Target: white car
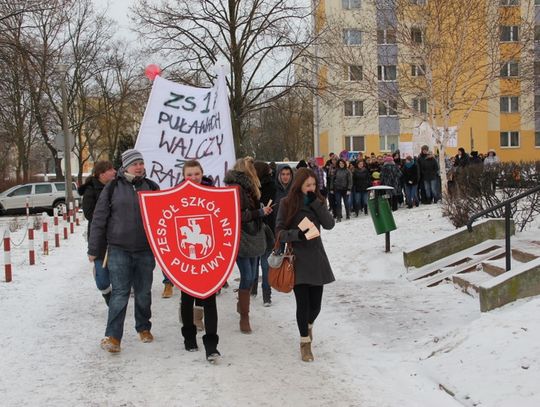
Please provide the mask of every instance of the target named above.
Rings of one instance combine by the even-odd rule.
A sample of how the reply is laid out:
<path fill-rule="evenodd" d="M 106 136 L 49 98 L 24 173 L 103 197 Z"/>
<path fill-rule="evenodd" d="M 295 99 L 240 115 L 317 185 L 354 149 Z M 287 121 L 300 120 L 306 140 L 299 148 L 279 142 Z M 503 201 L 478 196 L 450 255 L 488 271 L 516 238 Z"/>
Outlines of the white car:
<path fill-rule="evenodd" d="M 39 183 L 31 183 L 15 186 L 1 193 L 0 194 L 0 214 L 13 213 L 24 213 L 26 210 L 26 203 L 28 198 L 28 204 L 31 212 L 39 212 L 46 211 L 51 215 L 54 208 L 58 208 L 60 215 L 66 210 L 65 197 L 65 182 L 41 182 Z M 79 200 L 80 198 L 77 192 L 77 186 L 73 183 L 73 198 Z"/>

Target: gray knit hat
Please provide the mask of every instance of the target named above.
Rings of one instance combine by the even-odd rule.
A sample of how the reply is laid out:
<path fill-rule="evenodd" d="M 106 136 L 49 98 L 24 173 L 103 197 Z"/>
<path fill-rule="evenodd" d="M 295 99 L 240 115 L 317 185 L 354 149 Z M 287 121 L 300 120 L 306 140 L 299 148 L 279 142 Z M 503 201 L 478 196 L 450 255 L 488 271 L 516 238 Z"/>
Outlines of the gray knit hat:
<path fill-rule="evenodd" d="M 140 161 L 144 161 L 142 154 L 137 150 L 133 149 L 129 149 L 125 151 L 121 154 L 122 160 L 122 167 L 127 168 L 132 164 L 140 160 Z"/>

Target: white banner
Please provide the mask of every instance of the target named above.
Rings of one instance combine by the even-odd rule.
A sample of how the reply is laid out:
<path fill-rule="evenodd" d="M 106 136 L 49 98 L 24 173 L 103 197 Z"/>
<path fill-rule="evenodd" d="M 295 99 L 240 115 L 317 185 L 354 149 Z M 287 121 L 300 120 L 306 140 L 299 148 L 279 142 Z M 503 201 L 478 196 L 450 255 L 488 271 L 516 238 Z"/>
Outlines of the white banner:
<path fill-rule="evenodd" d="M 433 153 L 437 145 L 437 135 L 426 121 L 421 123 L 421 124 L 416 126 L 413 130 L 413 150 L 416 155 L 420 154 L 421 145 L 427 145 Z M 448 138 L 446 143 L 446 147 L 457 147 L 457 126 L 448 127 Z M 444 133 L 444 127 L 437 127 L 437 131 L 442 137 Z"/>
<path fill-rule="evenodd" d="M 230 113 L 225 76 L 220 74 L 213 88 L 197 88 L 179 84 L 165 79 L 159 76 L 155 78 L 135 147 L 144 156 L 147 176 L 159 184 L 162 189 L 173 187 L 183 181 L 182 170 L 184 162 L 191 160 L 199 160 L 206 176 L 211 176 L 217 186 L 222 184 L 225 173 L 234 165 L 235 155 Z"/>

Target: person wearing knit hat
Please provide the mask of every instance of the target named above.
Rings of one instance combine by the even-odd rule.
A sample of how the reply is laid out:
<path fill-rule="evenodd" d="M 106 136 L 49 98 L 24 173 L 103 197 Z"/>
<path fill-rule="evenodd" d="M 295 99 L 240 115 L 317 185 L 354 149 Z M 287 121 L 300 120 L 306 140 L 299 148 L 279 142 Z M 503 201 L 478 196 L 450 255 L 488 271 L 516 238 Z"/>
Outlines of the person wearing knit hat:
<path fill-rule="evenodd" d="M 135 162 L 140 161 L 144 162 L 144 159 L 142 155 L 138 150 L 133 149 L 129 149 L 125 151 L 124 151 L 121 156 L 122 162 L 122 167 L 126 169 Z"/>
<path fill-rule="evenodd" d="M 153 341 L 151 317 L 151 292 L 155 260 L 144 229 L 137 192 L 156 190 L 160 187 L 153 181 L 146 177 L 143 157 L 137 150 L 131 149 L 122 153 L 122 167 L 118 172 L 117 177 L 106 185 L 101 193 L 94 211 L 88 242 L 88 257 L 91 262 L 95 261 L 105 241 L 107 245 L 106 262 L 108 266 L 112 290 L 109 302 L 108 319 L 104 337 L 101 342 L 101 348 L 108 352 L 115 353 L 120 352 L 127 306 L 130 298 L 131 286 L 134 290 L 135 312 L 135 328 L 142 343 L 148 343 Z"/>

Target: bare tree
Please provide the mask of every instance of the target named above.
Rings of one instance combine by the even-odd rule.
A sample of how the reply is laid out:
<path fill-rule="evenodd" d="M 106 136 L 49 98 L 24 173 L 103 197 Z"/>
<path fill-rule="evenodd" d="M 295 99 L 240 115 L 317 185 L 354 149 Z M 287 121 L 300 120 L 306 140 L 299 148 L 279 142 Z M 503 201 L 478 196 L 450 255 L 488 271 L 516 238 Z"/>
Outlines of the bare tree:
<path fill-rule="evenodd" d="M 144 39 L 148 40 L 151 51 L 164 53 L 174 67 L 181 66 L 184 70 L 201 72 L 200 77 L 208 84 L 214 80 L 213 65 L 226 63 L 230 71 L 229 86 L 233 128 L 237 153 L 242 154 L 246 151 L 245 139 L 251 130 L 242 124 L 248 115 L 285 95 L 293 88 L 310 86 L 310 82 L 294 76 L 294 65 L 302 56 L 310 54 L 309 49 L 314 40 L 310 27 L 312 12 L 311 3 L 297 0 L 189 0 L 181 2 L 166 0 L 158 5 L 148 0 L 139 0 L 134 10 L 137 26 Z"/>

